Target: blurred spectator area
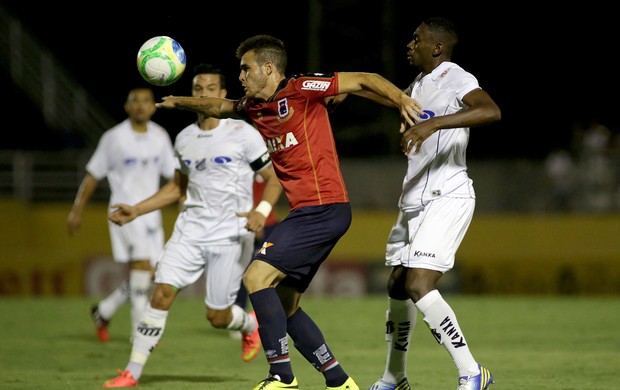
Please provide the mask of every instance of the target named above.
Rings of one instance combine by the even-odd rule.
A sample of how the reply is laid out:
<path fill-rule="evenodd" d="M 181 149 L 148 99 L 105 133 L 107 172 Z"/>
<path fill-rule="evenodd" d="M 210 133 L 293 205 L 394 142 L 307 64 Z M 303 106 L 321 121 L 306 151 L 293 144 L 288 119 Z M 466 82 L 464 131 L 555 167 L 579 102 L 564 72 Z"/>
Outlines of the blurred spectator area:
<path fill-rule="evenodd" d="M 477 198 L 476 212 L 489 213 L 546 213 L 569 212 L 607 212 L 620 210 L 619 181 L 619 159 L 617 154 L 610 155 L 606 165 L 606 185 L 602 187 L 596 184 L 592 185 L 585 178 L 593 175 L 579 167 L 578 163 L 567 162 L 567 154 L 554 167 L 570 185 L 562 189 L 563 200 L 561 207 L 557 207 L 557 182 L 549 178 L 549 161 L 528 159 L 518 160 L 477 160 L 469 162 L 469 175 L 473 179 Z M 93 150 L 85 149 L 77 149 L 57 152 L 53 151 L 40 152 L 30 151 L 0 151 L 0 196 L 31 202 L 72 202 L 84 173 L 84 167 Z M 405 156 L 396 157 L 342 158 L 341 163 L 353 207 L 362 209 L 389 210 L 396 208 L 406 164 Z M 109 196 L 109 189 L 105 179 L 97 188 L 93 200 L 105 202 Z M 609 200 L 603 203 L 591 201 L 602 197 Z M 285 199 L 281 199 L 281 206 L 287 207 Z M 606 193 L 594 196 L 597 190 Z M 609 184 L 609 176 L 614 183 Z"/>

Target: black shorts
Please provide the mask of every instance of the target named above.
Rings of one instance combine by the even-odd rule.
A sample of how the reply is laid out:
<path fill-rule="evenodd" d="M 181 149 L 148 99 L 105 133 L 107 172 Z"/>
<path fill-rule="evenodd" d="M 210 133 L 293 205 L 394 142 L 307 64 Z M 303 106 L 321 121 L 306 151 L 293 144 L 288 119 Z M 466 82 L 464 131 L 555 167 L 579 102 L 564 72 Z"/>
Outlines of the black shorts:
<path fill-rule="evenodd" d="M 300 292 L 304 292 L 308 287 L 319 267 L 328 256 L 338 241 L 346 232 L 350 226 L 352 219 L 350 203 L 337 203 L 325 205 L 302 207 L 293 211 L 277 225 L 256 255 L 255 258 L 268 263 L 288 276 L 281 283 L 294 288 Z"/>

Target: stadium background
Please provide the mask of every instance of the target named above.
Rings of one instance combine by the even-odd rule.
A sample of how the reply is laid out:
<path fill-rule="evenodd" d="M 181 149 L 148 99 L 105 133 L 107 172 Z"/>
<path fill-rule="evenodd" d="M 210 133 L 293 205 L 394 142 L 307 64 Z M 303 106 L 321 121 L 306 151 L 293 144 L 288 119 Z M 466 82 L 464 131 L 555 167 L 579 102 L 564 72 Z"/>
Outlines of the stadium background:
<path fill-rule="evenodd" d="M 135 70 L 136 48 L 153 35 L 169 35 L 180 41 L 188 55 L 188 69 L 201 62 L 216 62 L 229 72 L 229 97 L 240 96 L 234 51 L 239 41 L 255 33 L 269 33 L 283 38 L 289 50 L 289 74 L 307 71 L 358 70 L 379 72 L 404 88 L 415 76 L 406 62 L 406 46 L 417 23 L 429 16 L 443 15 L 455 18 L 462 38 L 453 60 L 476 74 L 482 86 L 496 99 L 503 111 L 502 123 L 472 132 L 468 158 L 479 198 L 477 215 L 458 255 L 457 270 L 444 281 L 446 289 L 467 293 L 612 294 L 620 293 L 620 243 L 616 238 L 620 217 L 616 209 L 594 213 L 544 213 L 539 205 L 546 192 L 540 170 L 544 158 L 556 147 L 571 148 L 573 126 L 599 119 L 617 133 L 616 100 L 607 97 L 620 87 L 610 60 L 614 47 L 612 12 L 593 3 L 572 9 L 542 11 L 522 4 L 504 9 L 440 9 L 397 0 L 378 2 L 372 7 L 353 0 L 317 1 L 271 2 L 269 8 L 248 9 L 243 1 L 228 5 L 183 6 L 169 11 L 151 10 L 129 11 L 110 1 L 99 9 L 61 2 L 39 4 L 35 9 L 26 2 L 8 1 L 0 4 L 0 14 L 19 24 L 86 92 L 89 98 L 114 121 L 123 120 L 122 104 L 128 87 L 145 84 Z M 44 151 L 52 158 L 41 165 L 52 166 L 61 156 L 86 156 L 104 127 L 83 128 L 50 124 L 42 110 L 15 80 L 14 62 L 2 57 L 0 97 L 5 126 L 0 153 L 6 157 L 7 184 L 0 205 L 5 221 L 0 228 L 0 295 L 101 295 L 120 278 L 111 261 L 105 219 L 105 186 L 99 190 L 99 203 L 90 208 L 78 240 L 67 237 L 64 224 L 81 172 L 77 163 L 66 181 L 64 195 L 38 199 L 43 190 L 27 175 L 15 174 L 15 156 Z M 385 238 L 395 215 L 394 205 L 403 167 L 393 113 L 354 98 L 334 112 L 334 127 L 355 207 L 353 228 L 334 252 L 323 275 L 313 287 L 315 294 L 357 295 L 382 291 L 385 273 L 382 262 Z M 159 112 L 153 118 L 168 128 L 172 136 L 194 117 L 191 113 Z M 190 79 L 186 75 L 175 85 L 156 89 L 157 95 L 188 94 Z M 166 211 L 167 231 L 172 231 L 173 209 Z M 24 182 L 32 185 L 30 196 L 20 196 Z M 3 42 L 10 41 L 5 25 Z M 71 104 L 58 98 L 57 105 Z"/>

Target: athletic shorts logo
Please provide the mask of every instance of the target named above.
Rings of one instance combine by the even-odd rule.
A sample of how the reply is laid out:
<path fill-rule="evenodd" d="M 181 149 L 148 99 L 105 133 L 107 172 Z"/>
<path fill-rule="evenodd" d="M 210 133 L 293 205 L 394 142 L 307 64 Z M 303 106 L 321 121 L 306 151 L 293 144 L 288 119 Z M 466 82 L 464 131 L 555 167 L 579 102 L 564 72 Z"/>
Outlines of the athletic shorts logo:
<path fill-rule="evenodd" d="M 264 242 L 261 248 L 258 253 L 264 255 L 266 255 L 266 249 L 274 245 L 273 243 L 268 242 Z"/>

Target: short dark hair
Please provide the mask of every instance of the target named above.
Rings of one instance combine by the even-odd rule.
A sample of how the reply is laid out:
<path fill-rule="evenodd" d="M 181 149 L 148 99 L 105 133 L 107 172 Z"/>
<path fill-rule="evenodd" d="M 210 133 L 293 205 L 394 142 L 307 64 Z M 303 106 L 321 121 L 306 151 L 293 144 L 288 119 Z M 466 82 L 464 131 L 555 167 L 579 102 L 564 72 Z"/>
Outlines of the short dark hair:
<path fill-rule="evenodd" d="M 270 35 L 260 34 L 249 38 L 242 42 L 238 47 L 236 51 L 236 58 L 240 60 L 248 51 L 255 51 L 257 63 L 261 65 L 267 62 L 272 62 L 280 73 L 284 74 L 287 66 L 287 56 L 283 41 Z"/>
<path fill-rule="evenodd" d="M 226 78 L 221 68 L 209 63 L 200 63 L 194 67 L 194 76 L 201 74 L 216 74 L 220 76 L 220 88 L 225 89 L 226 87 Z"/>
<path fill-rule="evenodd" d="M 441 37 L 445 44 L 448 44 L 452 49 L 458 42 L 458 32 L 456 27 L 453 21 L 449 19 L 442 17 L 432 17 L 423 21 L 423 24 L 427 25 L 433 33 L 438 33 Z"/>

